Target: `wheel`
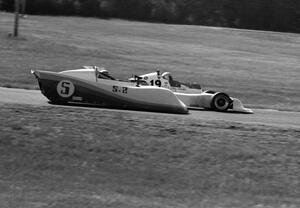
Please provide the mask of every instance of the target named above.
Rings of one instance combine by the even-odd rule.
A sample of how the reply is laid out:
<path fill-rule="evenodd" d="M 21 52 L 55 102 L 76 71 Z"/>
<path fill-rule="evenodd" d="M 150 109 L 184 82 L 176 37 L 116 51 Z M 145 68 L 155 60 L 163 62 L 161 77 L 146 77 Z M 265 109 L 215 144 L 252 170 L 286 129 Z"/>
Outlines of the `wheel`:
<path fill-rule="evenodd" d="M 219 111 L 223 111 L 221 112 L 227 111 L 230 106 L 232 102 L 232 101 L 228 95 L 224 93 L 219 93 L 214 96 L 211 104 L 211 108 L 214 110 Z"/>

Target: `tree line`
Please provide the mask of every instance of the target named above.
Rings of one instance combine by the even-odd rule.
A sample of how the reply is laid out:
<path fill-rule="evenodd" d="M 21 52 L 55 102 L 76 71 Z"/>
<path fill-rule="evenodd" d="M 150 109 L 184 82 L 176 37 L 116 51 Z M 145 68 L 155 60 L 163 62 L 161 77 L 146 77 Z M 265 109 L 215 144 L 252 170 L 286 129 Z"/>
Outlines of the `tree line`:
<path fill-rule="evenodd" d="M 53 15 L 70 15 L 87 16 L 103 18 L 118 18 L 142 21 L 159 22 L 165 23 L 184 24 L 202 25 L 264 30 L 280 31 L 287 32 L 300 32 L 300 0 L 28 0 L 26 6 L 26 14 Z M 0 10 L 13 11 L 14 7 L 14 0 L 1 0 Z"/>

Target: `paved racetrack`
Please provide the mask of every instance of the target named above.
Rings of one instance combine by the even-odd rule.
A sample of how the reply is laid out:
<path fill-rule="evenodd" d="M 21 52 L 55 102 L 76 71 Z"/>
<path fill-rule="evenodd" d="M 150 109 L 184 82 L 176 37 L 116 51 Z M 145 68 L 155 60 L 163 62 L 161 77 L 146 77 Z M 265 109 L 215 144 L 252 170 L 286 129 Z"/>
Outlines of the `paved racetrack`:
<path fill-rule="evenodd" d="M 203 110 L 190 110 L 190 113 L 187 115 L 165 114 L 172 117 L 181 116 L 179 117 L 185 116 L 193 119 L 225 121 L 237 122 L 246 124 L 251 123 L 267 125 L 285 127 L 291 127 L 300 128 L 300 112 L 291 112 L 281 111 L 262 109 L 254 109 L 254 114 L 223 113 Z M 0 103 L 7 103 L 32 105 L 45 106 L 55 106 L 50 104 L 49 104 L 47 99 L 43 96 L 39 90 L 29 90 L 8 88 L 4 88 L 0 87 Z M 110 110 L 105 108 L 90 108 L 96 110 Z M 142 112 L 138 111 L 135 113 L 143 113 L 148 114 L 152 112 Z M 59 107 L 76 107 L 74 106 L 56 106 Z M 118 110 L 112 110 L 113 111 L 120 111 Z"/>

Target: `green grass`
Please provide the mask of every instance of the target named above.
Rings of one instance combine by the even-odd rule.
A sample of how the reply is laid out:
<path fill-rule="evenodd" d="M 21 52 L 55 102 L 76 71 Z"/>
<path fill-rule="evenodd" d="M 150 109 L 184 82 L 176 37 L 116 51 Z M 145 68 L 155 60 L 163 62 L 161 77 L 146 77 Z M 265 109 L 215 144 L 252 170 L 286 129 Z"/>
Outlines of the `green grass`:
<path fill-rule="evenodd" d="M 7 37 L 12 30 L 13 22 L 13 14 L 0 13 L 0 76 L 1 86 L 29 88 L 37 89 L 37 83 L 29 73 L 29 69 L 41 69 L 55 71 L 59 71 L 68 69 L 79 68 L 83 65 L 96 65 L 105 66 L 111 73 L 120 78 L 125 79 L 134 74 L 141 74 L 153 71 L 159 68 L 163 71 L 171 71 L 180 81 L 200 81 L 205 88 L 224 91 L 235 97 L 239 98 L 249 106 L 300 111 L 300 69 L 300 34 L 240 30 L 194 26 L 156 24 L 115 20 L 102 20 L 89 18 L 69 17 L 31 16 L 21 20 L 20 37 L 16 39 Z"/>
<path fill-rule="evenodd" d="M 0 204 L 1 208 L 22 207 L 58 207 L 62 208 L 75 207 L 150 207 L 189 207 L 193 208 L 216 207 L 261 207 L 266 208 L 299 207 L 300 185 L 300 155 L 299 128 L 281 128 L 258 125 L 244 125 L 233 122 L 226 123 L 217 121 L 193 120 L 183 116 L 167 114 L 123 112 L 56 107 L 44 107 L 13 105 L 1 105 L 0 112 Z"/>

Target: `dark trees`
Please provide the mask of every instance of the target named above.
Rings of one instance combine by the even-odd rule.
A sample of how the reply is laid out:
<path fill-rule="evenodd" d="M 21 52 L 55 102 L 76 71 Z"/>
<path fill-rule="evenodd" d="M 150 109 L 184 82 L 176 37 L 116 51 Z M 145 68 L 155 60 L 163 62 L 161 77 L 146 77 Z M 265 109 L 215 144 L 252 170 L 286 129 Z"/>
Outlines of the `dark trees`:
<path fill-rule="evenodd" d="M 290 32 L 300 32 L 300 0 L 29 0 L 27 4 L 26 12 L 30 14 L 65 15 L 71 15 L 90 16 L 104 18 L 108 18 L 113 17 L 144 21 L 149 21 L 182 24 L 192 24 L 241 28 Z M 2 3 L 0 9 L 8 11 L 13 11 L 14 6 L 12 0 L 1 0 Z"/>

